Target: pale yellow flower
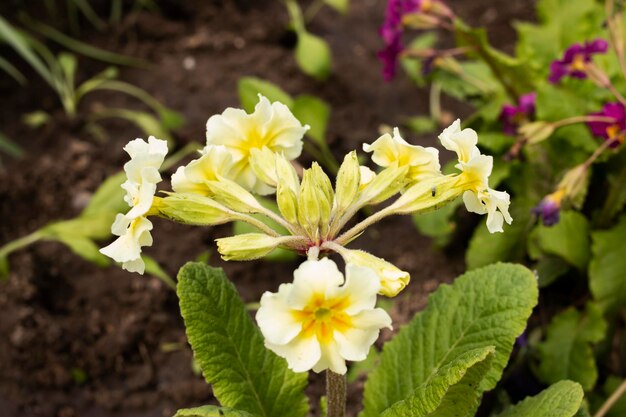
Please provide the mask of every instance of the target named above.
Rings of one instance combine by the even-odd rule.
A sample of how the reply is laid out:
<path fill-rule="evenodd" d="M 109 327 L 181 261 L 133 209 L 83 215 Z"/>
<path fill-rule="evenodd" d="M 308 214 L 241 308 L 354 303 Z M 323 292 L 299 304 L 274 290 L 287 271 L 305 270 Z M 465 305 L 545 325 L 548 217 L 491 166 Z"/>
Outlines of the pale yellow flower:
<path fill-rule="evenodd" d="M 364 144 L 362 149 L 366 152 L 372 152 L 372 161 L 382 167 L 388 167 L 396 162 L 399 167 L 408 166 L 409 170 L 407 176 L 412 182 L 419 181 L 423 179 L 440 175 L 439 153 L 437 149 L 430 147 L 424 147 L 417 145 L 412 145 L 405 141 L 401 136 L 398 128 L 394 128 L 393 136 L 387 133 L 383 135 L 371 144 Z"/>
<path fill-rule="evenodd" d="M 360 361 L 365 359 L 371 346 L 378 337 L 381 328 L 391 328 L 391 319 L 385 311 L 375 307 L 376 295 L 380 288 L 379 279 L 372 270 L 350 264 L 346 265 L 346 278 L 344 284 L 344 277 L 333 261 L 326 258 L 318 261 L 306 261 L 295 271 L 293 283 L 281 285 L 277 293 L 266 292 L 262 297 L 256 319 L 265 338 L 265 343 L 268 348 L 287 360 L 289 368 L 297 372 L 304 372 L 313 369 L 316 373 L 327 369 L 340 374 L 345 374 L 347 370 L 345 360 Z"/>
<path fill-rule="evenodd" d="M 296 119 L 287 106 L 279 102 L 270 103 L 268 99 L 259 94 L 260 100 L 253 113 L 248 114 L 242 109 L 228 108 L 220 115 L 214 115 L 207 121 L 207 145 L 222 145 L 226 147 L 232 156 L 233 164 L 233 179 L 249 191 L 264 195 L 271 193 L 275 190 L 258 179 L 250 164 L 251 150 L 266 147 L 273 152 L 282 154 L 287 160 L 292 160 L 298 157 L 301 153 L 303 145 L 303 137 L 309 126 L 304 126 Z"/>

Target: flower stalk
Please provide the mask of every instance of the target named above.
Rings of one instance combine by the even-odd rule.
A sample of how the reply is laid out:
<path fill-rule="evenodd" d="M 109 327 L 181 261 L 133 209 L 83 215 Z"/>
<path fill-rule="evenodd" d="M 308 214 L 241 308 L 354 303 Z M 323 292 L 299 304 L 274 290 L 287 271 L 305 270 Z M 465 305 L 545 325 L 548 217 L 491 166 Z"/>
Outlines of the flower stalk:
<path fill-rule="evenodd" d="M 330 370 L 326 370 L 326 375 L 327 409 L 327 417 L 345 417 L 346 401 L 346 389 L 347 385 L 346 380 L 346 376 L 338 374 Z"/>

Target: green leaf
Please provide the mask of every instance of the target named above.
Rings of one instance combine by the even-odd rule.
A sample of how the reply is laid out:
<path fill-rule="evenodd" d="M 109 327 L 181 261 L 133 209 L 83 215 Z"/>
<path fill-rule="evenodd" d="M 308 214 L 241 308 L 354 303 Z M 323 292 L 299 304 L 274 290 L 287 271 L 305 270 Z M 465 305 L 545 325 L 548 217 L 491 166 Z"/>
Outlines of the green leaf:
<path fill-rule="evenodd" d="M 348 383 L 352 383 L 356 382 L 358 378 L 362 375 L 366 375 L 374 369 L 377 365 L 379 361 L 380 354 L 375 345 L 372 345 L 365 360 L 358 362 L 354 362 L 351 367 L 349 367 L 347 374 L 347 379 Z M 379 307 L 381 305 L 376 305 Z"/>
<path fill-rule="evenodd" d="M 607 324 L 597 306 L 589 304 L 585 315 L 573 308 L 568 309 L 554 317 L 547 329 L 546 340 L 538 344 L 538 352 L 539 366 L 537 370 L 537 375 L 544 383 L 551 384 L 567 378 L 581 384 L 585 391 L 591 391 L 597 382 L 598 372 L 592 347 L 592 343 L 598 343 L 604 338 L 607 328 Z"/>
<path fill-rule="evenodd" d="M 7 136 L 0 132 L 0 151 L 1 151 L 16 158 L 23 156 L 24 152 L 22 148 L 11 140 Z"/>
<path fill-rule="evenodd" d="M 557 383 L 551 386 L 534 397 L 529 397 L 497 416 L 498 417 L 572 417 L 578 412 L 582 402 L 584 394 L 581 386 L 574 382 L 565 380 Z"/>
<path fill-rule="evenodd" d="M 434 132 L 438 127 L 436 122 L 433 118 L 425 116 L 416 116 L 408 119 L 405 124 L 411 131 L 417 134 L 421 134 L 430 133 Z"/>
<path fill-rule="evenodd" d="M 515 141 L 515 137 L 499 132 L 481 132 L 479 136 L 479 141 L 478 145 L 483 148 L 494 154 L 502 154 L 511 148 Z"/>
<path fill-rule="evenodd" d="M 121 185 L 126 179 L 126 174 L 123 172 L 119 172 L 109 177 L 100 185 L 91 198 L 88 204 L 80 215 L 87 216 L 104 212 L 123 212 L 124 210 L 128 210 L 128 205 L 124 200 L 125 190 L 121 189 Z"/>
<path fill-rule="evenodd" d="M 111 225 L 115 218 L 116 213 L 112 212 L 102 212 L 88 215 L 82 215 L 72 219 L 50 223 L 39 230 L 45 235 L 51 237 L 68 236 L 87 237 L 93 239 L 107 239 L 111 234 Z"/>
<path fill-rule="evenodd" d="M 104 62 L 116 65 L 130 66 L 149 69 L 152 64 L 144 60 L 115 53 L 98 48 L 90 44 L 82 42 L 63 33 L 50 26 L 38 21 L 31 20 L 27 20 L 26 23 L 28 27 L 66 48 L 78 54 Z"/>
<path fill-rule="evenodd" d="M 626 216 L 622 216 L 618 224 L 610 230 L 592 232 L 592 258 L 589 266 L 590 288 L 595 299 L 604 311 L 611 312 L 626 305 L 626 246 L 623 241 L 626 234 Z"/>
<path fill-rule="evenodd" d="M 4 41 L 10 45 L 48 84 L 54 87 L 54 78 L 50 70 L 43 62 L 40 58 L 32 49 L 30 44 L 20 31 L 13 26 L 0 15 L 0 41 Z"/>
<path fill-rule="evenodd" d="M 304 73 L 318 80 L 322 81 L 328 78 L 331 72 L 332 61 L 330 48 L 326 42 L 321 38 L 310 33 L 305 30 L 300 30 L 298 33 L 298 39 L 295 52 L 295 57 L 298 65 Z"/>
<path fill-rule="evenodd" d="M 397 402 L 405 399 L 434 374 L 457 358 L 475 349 L 495 346 L 495 353 L 491 367 L 478 387 L 479 392 L 492 389 L 498 381 L 507 362 L 515 340 L 524 330 L 532 309 L 537 302 L 538 293 L 536 279 L 529 270 L 519 265 L 497 264 L 467 273 L 460 277 L 451 285 L 441 285 L 437 291 L 429 297 L 428 307 L 420 313 L 389 342 L 384 345 L 380 366 L 373 371 L 365 385 L 363 417 L 375 417 Z"/>
<path fill-rule="evenodd" d="M 173 144 L 173 139 L 167 127 L 158 119 L 151 114 L 146 112 L 120 108 L 106 108 L 94 113 L 93 115 L 95 119 L 112 118 L 119 118 L 124 119 L 134 124 L 148 136 L 154 136 L 160 139 L 166 140 L 169 144 Z"/>
<path fill-rule="evenodd" d="M 287 363 L 264 347 L 263 336 L 254 324 L 238 294 L 221 269 L 215 269 L 199 263 L 188 263 L 179 271 L 177 292 L 189 342 L 208 382 L 212 385 L 214 395 L 222 405 L 245 411 L 260 417 L 306 417 L 308 406 L 303 390 L 307 382 L 307 373 L 296 374 L 287 369 Z"/>
<path fill-rule="evenodd" d="M 468 269 L 472 269 L 500 261 L 512 261 L 521 259 L 525 254 L 526 249 L 524 243 L 530 226 L 532 205 L 528 201 L 522 200 L 513 200 L 511 204 L 510 211 L 513 218 L 513 224 L 504 227 L 504 232 L 490 234 L 483 219 L 480 225 L 476 229 L 469 243 L 469 246 L 465 256 Z"/>
<path fill-rule="evenodd" d="M 86 260 L 97 265 L 97 266 L 104 267 L 110 265 L 110 259 L 99 252 L 100 247 L 97 245 L 90 239 L 86 237 L 67 234 L 59 234 L 53 238 L 67 246 L 72 252 Z"/>
<path fill-rule="evenodd" d="M 8 256 L 0 255 L 0 281 L 3 281 L 7 279 L 10 271 L 10 265 L 8 260 Z"/>
<path fill-rule="evenodd" d="M 253 112 L 255 107 L 259 100 L 258 94 L 262 94 L 264 96 L 271 102 L 281 102 L 291 109 L 293 106 L 293 100 L 289 94 L 276 85 L 267 81 L 254 77 L 243 77 L 239 79 L 237 88 L 242 107 L 249 113 Z"/>
<path fill-rule="evenodd" d="M 349 6 L 349 0 L 323 0 L 326 4 L 330 6 L 339 12 L 343 14 L 347 13 Z"/>
<path fill-rule="evenodd" d="M 500 82 L 510 95 L 518 96 L 534 89 L 534 85 L 530 81 L 533 75 L 525 62 L 505 54 L 493 48 L 490 44 L 488 39 L 486 30 L 483 28 L 476 29 L 465 26 L 461 21 L 456 20 L 454 30 L 459 46 L 469 46 L 475 48 L 472 54 L 478 57 L 487 64 L 492 74 L 497 77 Z"/>
<path fill-rule="evenodd" d="M 444 366 L 440 368 L 404 400 L 398 402 L 382 413 L 380 417 L 418 417 L 469 416 L 474 414 L 479 404 L 482 393 L 478 388 L 490 368 L 496 349 L 492 346 L 488 346 L 471 350 L 462 354 Z"/>
<path fill-rule="evenodd" d="M 159 279 L 174 290 L 176 290 L 176 283 L 154 258 L 146 255 L 141 255 L 145 265 L 145 272 Z"/>
<path fill-rule="evenodd" d="M 252 414 L 242 411 L 235 410 L 230 408 L 223 408 L 215 406 L 209 405 L 204 406 L 186 409 L 182 409 L 178 410 L 174 417 L 255 417 Z"/>
<path fill-rule="evenodd" d="M 326 130 L 330 114 L 330 106 L 324 101 L 316 97 L 307 95 L 300 95 L 295 100 L 293 104 L 292 111 L 295 117 L 303 124 L 307 124 L 311 127 L 307 134 L 317 142 L 324 146 L 326 141 Z"/>
<path fill-rule="evenodd" d="M 454 216 L 459 206 L 463 204 L 462 199 L 456 199 L 442 207 L 441 209 L 421 214 L 413 214 L 413 221 L 420 233 L 435 239 L 436 244 L 441 247 L 445 246 L 449 243 L 453 233 L 456 230 L 457 224 Z"/>
<path fill-rule="evenodd" d="M 538 284 L 540 288 L 547 287 L 557 279 L 569 271 L 570 265 L 560 257 L 552 256 L 546 256 L 541 258 L 535 266 L 535 268 L 538 278 Z"/>
<path fill-rule="evenodd" d="M 11 63 L 7 60 L 0 56 L 0 69 L 2 70 L 16 80 L 19 84 L 23 86 L 27 84 L 27 80 L 23 74 Z"/>
<path fill-rule="evenodd" d="M 581 270 L 585 269 L 589 261 L 590 256 L 589 225 L 585 216 L 578 212 L 574 211 L 562 211 L 560 215 L 560 219 L 558 223 L 552 226 L 537 225 L 530 234 L 529 239 L 532 245 L 544 254 L 559 256 L 570 264 Z M 531 256 L 536 255 L 531 253 Z"/>

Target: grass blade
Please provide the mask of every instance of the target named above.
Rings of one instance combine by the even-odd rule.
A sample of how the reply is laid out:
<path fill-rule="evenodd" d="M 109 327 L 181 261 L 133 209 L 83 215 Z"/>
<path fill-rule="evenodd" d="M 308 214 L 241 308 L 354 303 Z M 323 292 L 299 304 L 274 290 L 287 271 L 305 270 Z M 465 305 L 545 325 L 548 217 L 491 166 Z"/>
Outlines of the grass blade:
<path fill-rule="evenodd" d="M 21 72 L 7 60 L 0 56 L 0 69 L 7 73 L 9 75 L 16 80 L 19 84 L 23 86 L 27 84 L 27 80 Z"/>
<path fill-rule="evenodd" d="M 88 2 L 84 0 L 72 0 L 77 7 L 82 12 L 85 17 L 94 27 L 100 31 L 104 29 L 106 25 L 104 21 L 98 16 Z"/>
<path fill-rule="evenodd" d="M 7 137 L 7 136 L 0 132 L 0 151 L 1 151 L 15 158 L 19 158 L 23 156 L 24 152 L 22 148 L 14 142 Z"/>
<path fill-rule="evenodd" d="M 70 37 L 59 31 L 43 23 L 30 20 L 24 21 L 28 27 L 68 49 L 76 53 L 98 60 L 118 65 L 130 66 L 142 68 L 147 68 L 152 67 L 150 63 L 144 60 L 115 53 L 98 48 Z"/>

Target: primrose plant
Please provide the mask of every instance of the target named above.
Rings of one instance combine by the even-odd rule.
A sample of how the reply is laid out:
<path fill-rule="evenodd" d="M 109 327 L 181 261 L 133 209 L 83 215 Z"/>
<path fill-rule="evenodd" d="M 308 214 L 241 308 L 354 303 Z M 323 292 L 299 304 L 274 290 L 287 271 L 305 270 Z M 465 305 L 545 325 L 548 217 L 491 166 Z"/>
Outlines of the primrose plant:
<path fill-rule="evenodd" d="M 478 151 L 476 131 L 461 128 L 458 120 L 440 134 L 441 145 L 458 156 L 457 173 L 442 175 L 437 149 L 408 144 L 397 129 L 362 147 L 381 169 L 377 173 L 360 164 L 355 150 L 345 155 L 334 184 L 316 161 L 300 175 L 292 162 L 300 155 L 308 126 L 302 125 L 282 102 L 271 102 L 262 95 L 252 114 L 232 107 L 207 121 L 207 143 L 199 158 L 177 169 L 172 178 L 172 192 L 154 196 L 161 177 L 158 170 L 167 152 L 167 142 L 154 138 L 132 140 L 125 148 L 131 159 L 124 167 L 128 179 L 123 185 L 130 211 L 118 215 L 111 231 L 120 237 L 101 251 L 132 271 L 143 273 L 142 247 L 152 245 L 150 215 L 190 225 L 208 226 L 241 220 L 257 228 L 258 232 L 217 239 L 217 248 L 224 260 L 251 260 L 261 258 L 280 247 L 307 257 L 293 273 L 293 282 L 280 285 L 276 292 L 266 292 L 261 298 L 255 326 L 238 294 L 222 270 L 190 262 L 179 271 L 177 291 L 189 341 L 205 377 L 223 408 L 208 406 L 178 411 L 179 416 L 307 416 L 309 405 L 304 393 L 308 371 L 326 372 L 327 394 L 319 403 L 328 417 L 345 415 L 347 361 L 364 361 L 382 329 L 392 329 L 392 320 L 385 310 L 376 307 L 378 295 L 394 297 L 409 284 L 410 274 L 371 253 L 346 247 L 373 224 L 388 216 L 421 213 L 437 209 L 462 196 L 468 211 L 487 215 L 487 226 L 491 232 L 502 232 L 504 223 L 511 223 L 508 194 L 488 187 L 493 158 Z M 365 387 L 363 416 L 425 416 L 435 412 L 450 415 L 473 415 L 483 392 L 494 388 L 537 300 L 536 278 L 522 266 L 500 264 L 469 273 L 432 295 L 429 308 L 418 315 L 385 346 L 379 366 L 372 372 Z M 578 412 L 583 392 L 576 383 L 561 382 L 539 395 L 505 411 L 501 415 L 540 415 L 545 407 L 563 403 L 564 417 Z M 265 207 L 258 196 L 276 195 L 277 213 Z M 338 253 L 345 262 L 345 274 L 327 255 Z M 367 206 L 372 214 L 357 223 L 357 214 Z"/>

